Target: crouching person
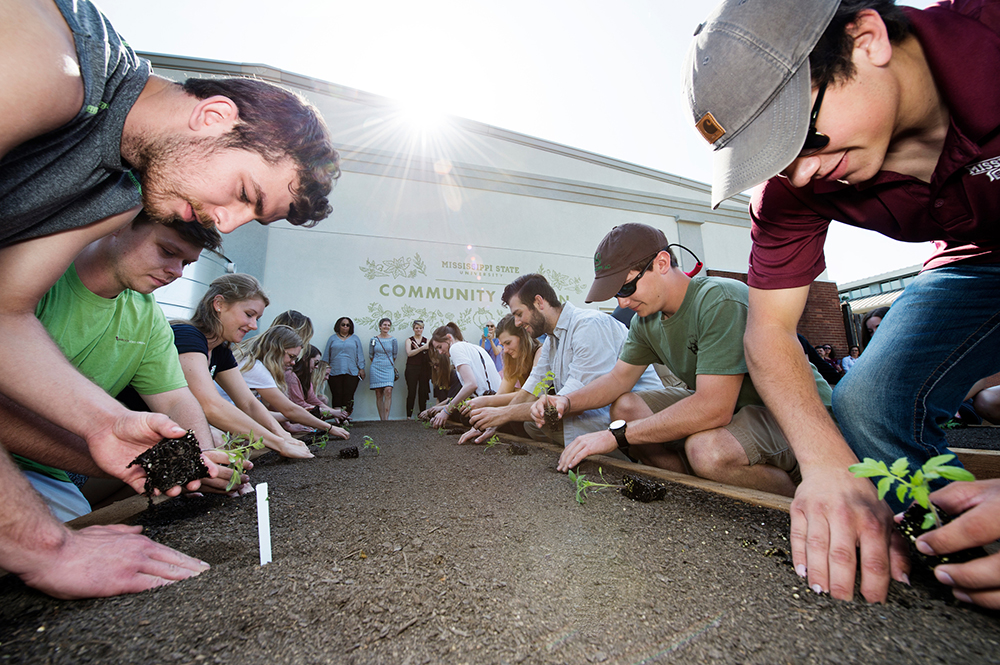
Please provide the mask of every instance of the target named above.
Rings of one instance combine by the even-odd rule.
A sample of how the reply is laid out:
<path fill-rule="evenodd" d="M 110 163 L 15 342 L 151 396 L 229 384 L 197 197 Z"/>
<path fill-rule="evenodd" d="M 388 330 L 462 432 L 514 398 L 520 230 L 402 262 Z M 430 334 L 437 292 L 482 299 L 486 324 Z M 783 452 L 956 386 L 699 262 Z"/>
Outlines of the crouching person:
<path fill-rule="evenodd" d="M 197 260 L 202 249 L 216 250 L 220 245 L 219 233 L 191 222 L 154 223 L 141 213 L 129 226 L 89 244 L 36 306 L 37 317 L 73 365 L 109 394 L 117 395 L 131 386 L 154 411 L 165 414 L 184 428 L 194 430 L 204 452 L 212 448 L 213 439 L 201 407 L 187 387 L 167 322 L 151 293 L 181 276 L 184 266 Z M 10 438 L 9 450 L 58 519 L 66 521 L 90 512 L 90 504 L 66 475 L 66 470 L 89 476 L 106 477 L 88 453 L 84 440 L 13 404 L 5 404 L 5 415 L 21 424 L 24 435 Z M 202 482 L 202 489 L 222 489 L 227 483 L 232 471 L 214 466 L 226 462 L 224 452 L 206 452 L 212 474 L 220 477 Z"/>
<path fill-rule="evenodd" d="M 796 459 L 780 427 L 764 406 L 747 372 L 742 343 L 747 317 L 748 287 L 740 281 L 716 277 L 689 277 L 679 268 L 662 231 L 643 224 L 626 224 L 614 228 L 600 243 L 595 256 L 595 280 L 588 295 L 588 302 L 617 297 L 619 304 L 637 312 L 616 365 L 609 373 L 564 396 L 551 397 L 532 406 L 532 418 L 541 423 L 544 404 L 552 402 L 563 415 L 612 404 L 610 428 L 574 439 L 560 457 L 558 468 L 564 472 L 580 463 L 586 456 L 619 450 L 647 464 L 731 484 L 791 496 L 801 478 Z M 687 387 L 629 393 L 636 381 L 651 362 L 665 364 Z M 828 384 L 814 371 L 815 384 L 827 407 L 832 394 Z"/>

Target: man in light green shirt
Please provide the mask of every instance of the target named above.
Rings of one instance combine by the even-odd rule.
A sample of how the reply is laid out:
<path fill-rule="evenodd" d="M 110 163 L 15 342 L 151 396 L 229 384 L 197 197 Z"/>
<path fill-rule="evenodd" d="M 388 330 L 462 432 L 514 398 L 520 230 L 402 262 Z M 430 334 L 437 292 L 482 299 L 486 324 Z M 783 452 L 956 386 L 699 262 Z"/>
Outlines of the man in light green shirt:
<path fill-rule="evenodd" d="M 69 360 L 82 374 L 113 396 L 131 385 L 154 412 L 164 413 L 181 426 L 194 431 L 205 450 L 213 447 L 213 438 L 200 405 L 188 389 L 166 319 L 151 293 L 181 276 L 184 266 L 197 260 L 202 248 L 216 250 L 220 245 L 218 233 L 190 223 L 157 224 L 141 214 L 132 224 L 89 245 L 39 302 L 35 314 Z M 5 441 L 14 458 L 57 517 L 65 521 L 89 512 L 89 504 L 63 470 L 104 478 L 82 439 L 26 412 L 16 412 L 28 428 L 36 428 L 35 436 L 24 436 L 25 441 Z M 55 390 L 52 397 L 59 400 L 59 391 Z"/>

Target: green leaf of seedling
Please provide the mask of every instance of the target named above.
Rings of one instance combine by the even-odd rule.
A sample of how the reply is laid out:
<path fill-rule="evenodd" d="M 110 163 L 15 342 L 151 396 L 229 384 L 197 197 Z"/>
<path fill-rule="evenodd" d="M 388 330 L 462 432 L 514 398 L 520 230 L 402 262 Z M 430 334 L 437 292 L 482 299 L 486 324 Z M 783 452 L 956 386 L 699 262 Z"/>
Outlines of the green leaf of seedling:
<path fill-rule="evenodd" d="M 910 492 L 913 498 L 919 505 L 928 510 L 930 509 L 929 495 L 930 491 L 926 485 L 914 485 Z"/>
<path fill-rule="evenodd" d="M 926 486 L 927 482 L 926 477 L 922 469 L 916 471 L 912 476 L 910 480 L 910 484 L 915 487 Z"/>
<path fill-rule="evenodd" d="M 909 493 L 909 487 L 905 484 L 901 482 L 896 489 L 896 494 L 897 498 L 900 503 L 904 503 L 908 493 Z"/>
<path fill-rule="evenodd" d="M 865 458 L 863 462 L 854 464 L 849 467 L 849 471 L 853 473 L 856 477 L 873 477 L 883 475 L 888 475 L 888 470 L 884 462 L 878 461 L 871 458 Z"/>
<path fill-rule="evenodd" d="M 925 531 L 930 529 L 935 523 L 935 518 L 933 512 L 929 512 L 925 514 L 922 523 L 922 529 Z"/>
<path fill-rule="evenodd" d="M 932 470 L 946 464 L 956 457 L 954 454 L 943 454 L 930 458 L 923 466 L 924 471 Z"/>
<path fill-rule="evenodd" d="M 954 481 L 975 481 L 975 476 L 970 472 L 964 468 L 953 466 L 942 466 L 937 469 L 937 473 L 942 477 Z"/>
<path fill-rule="evenodd" d="M 878 483 L 878 492 L 879 500 L 883 499 L 891 487 L 894 481 L 894 479 L 890 477 L 886 477 L 881 479 Z"/>
<path fill-rule="evenodd" d="M 901 457 L 894 462 L 889 471 L 894 475 L 901 478 L 905 476 L 909 469 L 909 462 L 907 458 Z"/>

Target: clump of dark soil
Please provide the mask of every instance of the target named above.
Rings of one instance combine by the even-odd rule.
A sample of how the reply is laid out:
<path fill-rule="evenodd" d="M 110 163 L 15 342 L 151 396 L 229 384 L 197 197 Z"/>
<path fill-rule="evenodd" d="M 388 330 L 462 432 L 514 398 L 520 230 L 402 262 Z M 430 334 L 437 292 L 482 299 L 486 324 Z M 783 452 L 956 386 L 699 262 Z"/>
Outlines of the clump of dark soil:
<path fill-rule="evenodd" d="M 637 501 L 646 503 L 665 499 L 667 489 L 665 485 L 651 480 L 645 477 L 632 474 L 626 474 L 622 479 L 622 483 L 621 494 L 627 498 Z"/>
<path fill-rule="evenodd" d="M 897 526 L 900 532 L 907 538 L 911 545 L 911 560 L 916 560 L 921 562 L 932 569 L 941 564 L 954 564 L 965 563 L 977 558 L 985 557 L 988 553 L 981 547 L 975 547 L 948 554 L 938 555 L 926 555 L 918 551 L 915 546 L 916 539 L 934 528 L 924 529 L 923 524 L 924 518 L 930 511 L 915 503 L 905 511 L 903 519 Z M 938 507 L 937 511 L 943 526 L 951 522 L 953 518 Z"/>
<path fill-rule="evenodd" d="M 560 424 L 560 419 L 557 407 L 551 403 L 547 403 L 544 409 L 544 420 L 545 426 L 552 430 L 556 430 Z"/>
<path fill-rule="evenodd" d="M 309 414 L 319 419 L 323 420 L 323 413 L 320 407 L 317 405 L 309 410 Z"/>
<path fill-rule="evenodd" d="M 351 446 L 340 449 L 339 453 L 339 457 L 343 459 L 354 458 L 359 458 L 359 449 L 355 446 Z"/>
<path fill-rule="evenodd" d="M 508 443 L 508 454 L 513 455 L 528 455 L 530 451 L 531 447 L 525 444 L 514 442 Z"/>
<path fill-rule="evenodd" d="M 136 457 L 126 468 L 137 465 L 142 467 L 146 474 L 144 493 L 152 499 L 154 489 L 164 492 L 175 486 L 182 486 L 191 481 L 207 477 L 209 473 L 208 469 L 202 461 L 199 443 L 193 431 L 189 429 L 184 436 L 174 439 L 164 438 L 154 446 Z"/>

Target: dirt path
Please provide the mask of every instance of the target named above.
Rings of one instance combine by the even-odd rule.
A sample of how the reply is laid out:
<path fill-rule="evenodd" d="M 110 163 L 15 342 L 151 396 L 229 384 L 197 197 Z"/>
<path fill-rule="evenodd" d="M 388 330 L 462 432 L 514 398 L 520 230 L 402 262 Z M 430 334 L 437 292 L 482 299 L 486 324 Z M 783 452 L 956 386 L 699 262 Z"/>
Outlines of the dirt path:
<path fill-rule="evenodd" d="M 340 460 L 332 447 L 308 462 L 287 462 L 270 455 L 258 459 L 252 482 L 269 482 L 274 563 L 259 567 L 254 496 L 170 502 L 141 518 L 152 538 L 210 562 L 213 569 L 194 579 L 140 595 L 79 602 L 57 601 L 33 592 L 9 577 L 0 582 L 0 660 L 4 663 L 421 663 L 858 662 L 1000 662 L 1000 616 L 953 603 L 919 574 L 912 589 L 894 584 L 886 606 L 839 602 L 809 592 L 786 562 L 788 515 L 672 484 L 666 502 L 639 504 L 607 491 L 578 506 L 567 477 L 554 471 L 555 454 L 534 448 L 527 456 L 510 456 L 503 448 L 455 447 L 456 438 L 406 422 L 357 424 L 353 436 L 371 435 L 382 448 L 380 456 L 364 450 L 359 459 Z"/>

